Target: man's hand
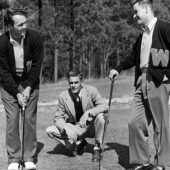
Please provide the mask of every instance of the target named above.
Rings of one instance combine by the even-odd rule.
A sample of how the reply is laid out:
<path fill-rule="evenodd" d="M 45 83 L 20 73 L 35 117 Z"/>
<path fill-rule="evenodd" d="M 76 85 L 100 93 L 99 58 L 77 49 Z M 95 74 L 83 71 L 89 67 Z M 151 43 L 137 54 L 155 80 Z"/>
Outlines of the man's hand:
<path fill-rule="evenodd" d="M 27 105 L 26 104 L 24 97 L 21 93 L 18 93 L 17 96 L 17 98 L 19 105 L 23 106 Z"/>
<path fill-rule="evenodd" d="M 22 92 L 24 98 L 26 102 L 29 100 L 30 96 L 31 87 L 27 86 Z"/>
<path fill-rule="evenodd" d="M 80 125 L 80 127 L 86 127 L 86 124 L 90 113 L 91 112 L 88 111 L 84 112 L 84 113 L 80 119 L 79 123 Z"/>
<path fill-rule="evenodd" d="M 110 70 L 109 77 L 112 81 L 113 79 L 116 80 L 118 78 L 119 74 L 115 69 L 111 69 L 113 70 Z"/>
<path fill-rule="evenodd" d="M 77 136 L 74 130 L 66 126 L 64 128 L 67 135 L 71 140 L 76 141 L 77 140 Z"/>

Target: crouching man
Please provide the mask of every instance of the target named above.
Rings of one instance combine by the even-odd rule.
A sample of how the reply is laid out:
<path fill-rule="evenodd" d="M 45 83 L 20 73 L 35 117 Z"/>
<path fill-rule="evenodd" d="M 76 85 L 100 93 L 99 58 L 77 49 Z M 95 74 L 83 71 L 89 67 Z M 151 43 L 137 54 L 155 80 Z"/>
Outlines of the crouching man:
<path fill-rule="evenodd" d="M 101 158 L 101 145 L 104 132 L 105 116 L 108 112 L 108 108 L 107 101 L 103 98 L 101 96 L 95 87 L 84 85 L 83 86 L 82 73 L 75 71 L 71 71 L 67 74 L 69 86 L 69 89 L 64 91 L 59 95 L 58 102 L 58 107 L 59 111 L 57 112 L 54 119 L 55 125 L 51 126 L 46 129 L 48 136 L 58 141 L 64 145 L 74 156 L 78 154 L 82 155 L 87 144 L 85 137 L 91 138 L 95 137 L 95 141 L 94 150 L 92 158 L 92 162 L 98 162 Z"/>

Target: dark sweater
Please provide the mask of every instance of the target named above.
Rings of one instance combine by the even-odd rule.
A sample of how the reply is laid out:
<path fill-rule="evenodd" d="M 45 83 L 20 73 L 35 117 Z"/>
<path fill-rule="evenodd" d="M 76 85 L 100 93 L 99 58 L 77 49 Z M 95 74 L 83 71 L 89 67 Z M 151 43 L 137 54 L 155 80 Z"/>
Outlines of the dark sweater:
<path fill-rule="evenodd" d="M 170 59 L 169 61 L 170 53 L 169 55 L 170 49 L 170 23 L 158 20 L 156 23 L 153 34 L 152 40 L 151 51 L 149 59 L 149 65 L 148 72 L 151 77 L 152 75 L 153 80 L 158 87 L 162 82 L 165 74 L 169 80 L 170 76 Z M 137 83 L 138 78 L 141 74 L 140 65 L 140 52 L 141 46 L 142 34 L 140 34 L 136 41 L 136 42 L 133 47 L 132 53 L 121 62 L 119 66 L 115 68 L 119 73 L 123 70 L 125 70 L 134 66 L 135 66 L 135 81 L 134 85 L 136 86 L 136 81 Z"/>
<path fill-rule="evenodd" d="M 24 41 L 24 69 L 22 77 L 17 76 L 16 72 L 15 61 L 14 52 L 12 44 L 10 43 L 9 32 L 3 33 L 0 37 L 0 68 L 1 86 L 12 95 L 16 96 L 19 91 L 18 87 L 20 83 L 24 88 L 28 86 L 32 88 L 39 88 L 39 78 L 41 67 L 43 55 L 43 43 L 42 39 L 37 32 L 33 31 L 34 30 L 27 29 L 27 32 Z M 27 64 L 31 62 L 31 68 L 27 68 Z"/>

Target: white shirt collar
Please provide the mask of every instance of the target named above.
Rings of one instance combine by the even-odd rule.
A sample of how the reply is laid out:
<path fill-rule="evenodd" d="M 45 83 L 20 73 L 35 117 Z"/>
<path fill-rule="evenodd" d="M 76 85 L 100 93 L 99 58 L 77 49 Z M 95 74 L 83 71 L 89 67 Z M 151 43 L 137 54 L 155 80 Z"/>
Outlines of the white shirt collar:
<path fill-rule="evenodd" d="M 78 95 L 80 98 L 81 100 L 82 94 L 82 87 Z"/>
<path fill-rule="evenodd" d="M 151 32 L 155 25 L 157 21 L 157 17 L 154 17 L 149 23 L 147 27 L 149 30 Z"/>
<path fill-rule="evenodd" d="M 12 38 L 11 33 L 9 33 L 10 38 L 10 42 L 13 44 L 17 44 L 16 43 L 18 44 L 18 42 Z M 25 37 L 25 35 L 24 35 L 21 41 L 23 41 Z"/>

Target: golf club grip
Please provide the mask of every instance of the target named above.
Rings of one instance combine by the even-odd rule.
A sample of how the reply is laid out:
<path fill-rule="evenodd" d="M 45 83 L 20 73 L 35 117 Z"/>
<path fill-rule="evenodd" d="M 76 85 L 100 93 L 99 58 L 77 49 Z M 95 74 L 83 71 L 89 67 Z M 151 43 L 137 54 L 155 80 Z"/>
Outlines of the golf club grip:
<path fill-rule="evenodd" d="M 109 111 L 110 109 L 111 103 L 113 90 L 114 82 L 114 80 L 111 80 L 110 95 L 109 96 L 109 102 L 108 107 L 109 105 Z"/>

